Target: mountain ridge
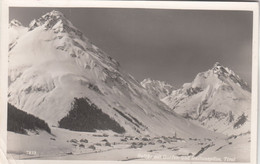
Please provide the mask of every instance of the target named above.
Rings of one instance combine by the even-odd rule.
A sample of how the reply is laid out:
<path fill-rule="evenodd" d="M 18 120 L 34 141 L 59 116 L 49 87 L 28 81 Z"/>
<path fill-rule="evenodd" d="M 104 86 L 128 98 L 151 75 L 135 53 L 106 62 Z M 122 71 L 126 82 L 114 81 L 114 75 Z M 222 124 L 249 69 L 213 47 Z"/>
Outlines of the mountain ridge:
<path fill-rule="evenodd" d="M 159 98 L 160 99 L 161 99 L 171 94 L 172 91 L 176 89 L 176 88 L 169 84 L 163 81 L 155 80 L 150 79 L 152 78 L 146 78 L 148 79 L 144 79 L 140 84 L 145 88 L 148 90 L 149 94 L 154 95 L 154 96 Z"/>
<path fill-rule="evenodd" d="M 190 83 L 185 83 L 180 89 L 173 91 L 171 95 L 161 100 L 176 112 L 180 114 L 184 117 L 197 123 L 202 126 L 214 131 L 216 131 L 227 134 L 238 133 L 244 133 L 250 130 L 250 108 L 251 98 L 250 87 L 237 75 L 231 70 L 223 66 L 217 61 L 212 68 L 205 72 L 198 73 L 194 80 Z M 242 121 L 241 127 L 237 128 L 237 124 L 241 123 L 241 119 Z"/>

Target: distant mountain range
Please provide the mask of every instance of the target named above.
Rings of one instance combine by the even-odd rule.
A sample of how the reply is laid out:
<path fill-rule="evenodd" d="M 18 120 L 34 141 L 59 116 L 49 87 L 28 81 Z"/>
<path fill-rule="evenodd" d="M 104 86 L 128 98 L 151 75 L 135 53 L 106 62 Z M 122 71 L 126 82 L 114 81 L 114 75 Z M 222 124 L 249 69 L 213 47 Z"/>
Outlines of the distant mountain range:
<path fill-rule="evenodd" d="M 148 90 L 149 94 L 153 95 L 154 96 L 159 98 L 160 99 L 165 98 L 165 97 L 170 95 L 174 89 L 176 88 L 171 85 L 166 83 L 167 82 L 156 80 L 151 80 L 149 77 L 148 79 L 144 79 L 141 83 L 142 86 Z"/>

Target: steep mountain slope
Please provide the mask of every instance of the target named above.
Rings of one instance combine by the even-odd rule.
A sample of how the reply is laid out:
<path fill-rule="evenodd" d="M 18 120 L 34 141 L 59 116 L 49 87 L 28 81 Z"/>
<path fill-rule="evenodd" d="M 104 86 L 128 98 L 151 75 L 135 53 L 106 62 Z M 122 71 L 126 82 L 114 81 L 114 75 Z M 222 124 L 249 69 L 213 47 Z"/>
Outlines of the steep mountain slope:
<path fill-rule="evenodd" d="M 144 79 L 141 83 L 142 86 L 147 89 L 148 93 L 154 96 L 159 98 L 160 99 L 164 98 L 165 97 L 170 95 L 175 88 L 169 84 L 168 84 L 165 82 L 164 81 L 152 80 L 149 78 L 148 79 Z"/>
<path fill-rule="evenodd" d="M 218 63 L 216 63 L 213 68 L 205 72 L 199 73 L 196 77 L 192 83 L 187 83 L 181 88 L 172 92 L 171 96 L 165 97 L 162 101 L 165 103 L 176 112 L 191 120 L 193 120 L 203 126 L 209 129 L 226 134 L 237 134 L 244 133 L 250 131 L 251 105 L 251 98 L 250 87 L 238 76 L 234 72 Z"/>
<path fill-rule="evenodd" d="M 9 48 L 11 49 L 16 43 L 16 41 L 17 39 L 28 31 L 28 28 L 23 26 L 18 20 L 13 19 L 10 23 L 9 26 Z"/>
<path fill-rule="evenodd" d="M 115 121 L 123 127 L 127 133 L 156 134 L 160 135 L 165 134 L 171 135 L 177 133 L 184 136 L 208 134 L 209 132 L 200 127 L 196 126 L 170 110 L 166 105 L 148 94 L 147 92 L 133 77 L 121 70 L 119 63 L 95 46 L 76 28 L 72 24 L 63 14 L 57 11 L 53 11 L 44 15 L 40 18 L 31 22 L 27 33 L 19 37 L 16 44 L 9 52 L 9 102 L 16 107 L 29 113 L 31 113 L 44 120 L 50 125 L 59 126 L 59 122 L 66 117 L 70 118 L 69 112 L 74 111 L 75 105 L 75 99 L 84 99 L 84 103 L 92 107 L 95 117 L 100 110 L 105 114 L 109 116 L 107 118 Z M 104 120 L 97 118 L 98 119 L 105 124 Z"/>

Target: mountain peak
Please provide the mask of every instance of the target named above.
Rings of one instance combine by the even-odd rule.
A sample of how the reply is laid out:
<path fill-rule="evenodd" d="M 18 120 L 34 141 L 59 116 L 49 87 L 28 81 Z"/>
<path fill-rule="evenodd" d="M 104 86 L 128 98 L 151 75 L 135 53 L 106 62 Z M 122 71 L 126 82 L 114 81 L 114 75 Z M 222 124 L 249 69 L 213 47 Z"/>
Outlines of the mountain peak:
<path fill-rule="evenodd" d="M 18 27 L 23 26 L 21 22 L 15 19 L 12 19 L 9 25 L 10 27 L 15 26 L 13 27 Z"/>
<path fill-rule="evenodd" d="M 64 14 L 61 12 L 56 10 L 52 10 L 54 11 L 49 12 L 42 16 L 44 17 L 48 16 L 57 17 L 64 17 Z"/>
<path fill-rule="evenodd" d="M 214 69 L 214 67 L 223 66 L 218 62 L 216 62 L 213 67 Z"/>
<path fill-rule="evenodd" d="M 239 85 L 244 89 L 249 91 L 251 90 L 247 83 L 236 74 L 230 69 L 226 67 L 225 67 L 218 62 L 216 62 L 211 70 L 212 70 L 214 74 L 218 76 L 219 79 L 224 80 L 225 78 L 229 78 L 230 79 L 235 83 Z"/>
<path fill-rule="evenodd" d="M 150 83 L 152 82 L 151 78 L 148 78 L 144 79 L 141 83 L 141 84 Z"/>
<path fill-rule="evenodd" d="M 62 12 L 54 10 L 52 11 L 47 13 L 42 16 L 38 19 L 36 20 L 34 19 L 29 25 L 29 31 L 30 31 L 40 26 L 44 26 L 46 30 L 52 29 L 56 31 L 56 32 L 73 31 L 77 31 L 70 21 L 68 20 L 67 19 Z M 73 29 L 74 30 L 69 30 L 69 29 Z"/>
<path fill-rule="evenodd" d="M 218 62 L 216 62 L 213 67 L 212 69 L 215 74 L 226 76 L 229 76 L 230 74 L 234 74 L 234 72 L 228 68 L 226 67 L 225 67 Z"/>
<path fill-rule="evenodd" d="M 67 20 L 63 13 L 59 11 L 54 10 L 52 11 L 47 13 L 42 16 L 41 18 L 43 18 L 43 20 L 48 21 L 56 21 L 56 22 L 60 20 L 64 21 L 62 22 L 66 21 L 67 23 Z"/>
<path fill-rule="evenodd" d="M 169 84 L 163 81 L 155 80 L 150 79 L 152 78 L 146 78 L 148 79 L 144 79 L 141 83 L 142 86 L 146 89 L 147 89 L 148 93 L 157 97 L 159 97 L 159 99 L 161 99 L 171 94 L 172 92 L 175 88 Z"/>
<path fill-rule="evenodd" d="M 162 85 L 167 86 L 172 86 L 164 81 L 154 80 L 150 78 L 147 78 L 145 79 L 141 82 L 141 85 L 154 84 Z"/>
<path fill-rule="evenodd" d="M 236 121 L 243 117 L 243 112 L 250 116 L 250 87 L 237 75 L 233 71 L 228 68 L 223 66 L 218 62 L 216 62 L 213 67 L 207 71 L 198 73 L 195 78 L 191 83 L 185 83 L 182 88 L 176 90 L 166 97 L 161 100 L 167 105 L 171 108 L 177 113 L 181 115 L 185 118 L 190 119 L 211 130 L 227 134 L 236 133 L 240 134 L 243 129 L 239 130 L 236 130 Z"/>

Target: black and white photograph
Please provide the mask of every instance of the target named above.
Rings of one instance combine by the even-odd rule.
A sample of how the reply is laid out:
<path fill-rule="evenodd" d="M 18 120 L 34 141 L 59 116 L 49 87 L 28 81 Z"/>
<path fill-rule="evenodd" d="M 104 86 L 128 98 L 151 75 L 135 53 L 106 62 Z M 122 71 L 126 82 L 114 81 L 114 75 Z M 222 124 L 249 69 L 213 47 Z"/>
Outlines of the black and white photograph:
<path fill-rule="evenodd" d="M 254 10 L 247 10 L 162 8 L 147 8 L 141 5 L 137 7 L 104 7 L 94 7 L 82 6 L 52 7 L 8 6 L 8 42 L 7 95 L 6 109 L 7 117 L 7 159 L 20 160 L 70 160 L 99 161 L 137 161 L 206 162 L 249 163 L 253 161 L 256 136 L 251 134 L 256 132 L 256 107 L 252 93 L 258 90 L 253 81 L 258 58 L 254 54 Z"/>

